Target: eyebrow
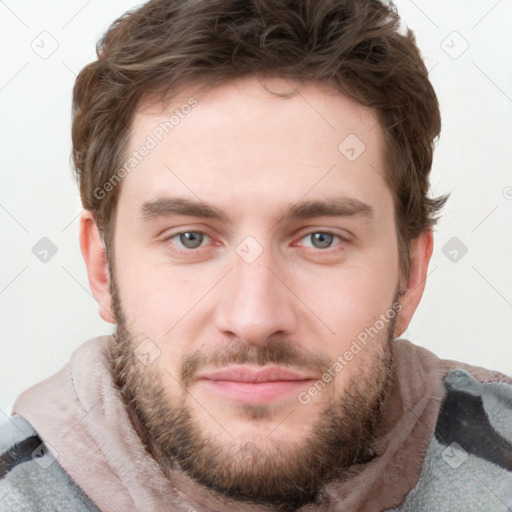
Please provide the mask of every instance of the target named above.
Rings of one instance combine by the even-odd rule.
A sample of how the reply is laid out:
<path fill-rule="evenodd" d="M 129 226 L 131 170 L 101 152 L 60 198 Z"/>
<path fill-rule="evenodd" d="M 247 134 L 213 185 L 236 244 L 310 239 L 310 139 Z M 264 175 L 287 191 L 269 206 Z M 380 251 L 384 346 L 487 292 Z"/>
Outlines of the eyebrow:
<path fill-rule="evenodd" d="M 320 200 L 300 202 L 287 208 L 282 215 L 282 219 L 301 219 L 324 216 L 341 217 L 350 217 L 361 216 L 371 218 L 374 216 L 374 210 L 371 206 L 364 202 L 354 198 L 340 197 L 342 198 L 332 198 L 322 201 Z"/>
<path fill-rule="evenodd" d="M 227 223 L 229 219 L 226 214 L 219 209 L 207 203 L 201 201 L 197 201 L 181 198 L 166 197 L 145 202 L 141 208 L 142 218 L 146 221 L 154 220 L 158 218 L 178 215 L 207 218 L 216 219 Z"/>
<path fill-rule="evenodd" d="M 304 201 L 291 205 L 282 211 L 279 222 L 284 220 L 303 219 L 326 216 L 333 217 L 361 217 L 373 218 L 374 210 L 371 206 L 355 198 L 342 197 L 324 200 Z M 148 222 L 159 218 L 178 215 L 214 219 L 228 224 L 230 220 L 229 216 L 218 208 L 206 202 L 174 197 L 166 197 L 148 201 L 143 204 L 141 210 L 143 220 Z"/>

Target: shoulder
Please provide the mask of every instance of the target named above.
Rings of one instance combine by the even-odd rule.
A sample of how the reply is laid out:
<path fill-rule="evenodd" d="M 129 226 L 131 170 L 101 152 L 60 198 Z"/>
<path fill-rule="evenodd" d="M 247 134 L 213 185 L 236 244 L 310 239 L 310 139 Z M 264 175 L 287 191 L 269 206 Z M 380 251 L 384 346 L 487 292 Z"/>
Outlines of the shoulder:
<path fill-rule="evenodd" d="M 442 402 L 436 427 L 435 436 L 438 442 L 445 446 L 450 446 L 454 443 L 468 454 L 490 463 L 512 473 L 512 385 L 505 381 L 500 380 L 483 382 L 479 380 L 466 369 L 452 369 L 445 375 L 444 382 L 446 394 Z"/>
<path fill-rule="evenodd" d="M 0 426 L 0 512 L 53 510 L 57 511 L 66 510 L 73 510 L 89 512 L 99 512 L 97 509 L 62 469 L 58 462 L 58 455 L 45 444 L 41 440 L 29 423 L 19 416 L 13 416 L 5 423 Z"/>
<path fill-rule="evenodd" d="M 465 364 L 447 370 L 444 379 L 445 394 L 440 406 L 434 435 L 431 440 L 423 463 L 421 475 L 417 485 L 409 495 L 400 510 L 404 511 L 435 510 L 439 512 L 449 512 L 453 510 L 464 510 L 468 512 L 504 512 L 512 509 L 512 469 L 512 387 L 507 376 L 480 369 L 474 373 Z"/>
<path fill-rule="evenodd" d="M 478 381 L 483 383 L 490 382 L 500 382 L 512 385 L 512 377 L 496 371 L 454 360 L 442 359 L 432 352 L 424 347 L 415 344 L 405 339 L 396 339 L 394 345 L 395 353 L 400 360 L 404 360 L 409 367 L 414 366 L 416 372 L 426 369 L 435 371 L 440 378 L 445 378 L 447 374 L 453 370 L 464 370 Z"/>

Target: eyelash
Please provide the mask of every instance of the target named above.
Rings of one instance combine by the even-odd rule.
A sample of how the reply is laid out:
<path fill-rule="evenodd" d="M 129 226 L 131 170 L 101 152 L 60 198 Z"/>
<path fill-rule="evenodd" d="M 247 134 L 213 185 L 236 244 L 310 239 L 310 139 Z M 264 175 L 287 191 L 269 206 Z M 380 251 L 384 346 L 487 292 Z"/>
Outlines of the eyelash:
<path fill-rule="evenodd" d="M 332 235 L 335 239 L 337 238 L 341 243 L 349 241 L 337 233 L 327 230 L 316 230 L 307 233 L 303 235 L 300 239 L 301 240 L 309 236 L 320 233 L 327 235 Z M 202 235 L 207 238 L 212 239 L 209 235 L 202 231 L 196 230 L 188 230 L 175 233 L 165 238 L 164 242 L 171 242 L 171 240 L 182 235 L 186 233 L 193 233 Z M 324 249 L 316 248 L 307 246 L 308 249 L 312 249 L 321 252 L 325 253 L 329 253 L 340 249 L 336 244 L 335 246 L 331 246 Z M 196 248 L 187 248 L 171 249 L 177 252 L 191 253 L 200 250 L 206 246 L 202 245 Z M 300 245 L 304 247 L 301 243 Z"/>

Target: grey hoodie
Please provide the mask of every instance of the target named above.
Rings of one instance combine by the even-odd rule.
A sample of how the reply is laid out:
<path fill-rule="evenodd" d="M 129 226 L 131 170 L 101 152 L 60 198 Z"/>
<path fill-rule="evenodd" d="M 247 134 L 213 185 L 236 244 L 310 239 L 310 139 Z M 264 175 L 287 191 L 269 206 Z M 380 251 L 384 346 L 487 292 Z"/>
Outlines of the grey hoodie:
<path fill-rule="evenodd" d="M 384 413 L 377 427 L 376 457 L 350 481 L 330 483 L 315 504 L 300 508 L 301 512 L 413 512 L 510 512 L 512 503 L 512 379 L 498 373 L 452 361 L 440 360 L 430 352 L 405 340 L 398 340 L 395 344 L 395 359 L 391 391 L 386 401 Z M 113 384 L 110 369 L 111 336 L 103 336 L 88 341 L 75 351 L 69 363 L 57 374 L 24 392 L 15 403 L 11 420 L 0 428 L 0 512 L 35 511 L 96 511 L 111 512 L 151 511 L 204 512 L 211 510 L 179 492 L 145 449 L 132 425 L 120 396 Z"/>

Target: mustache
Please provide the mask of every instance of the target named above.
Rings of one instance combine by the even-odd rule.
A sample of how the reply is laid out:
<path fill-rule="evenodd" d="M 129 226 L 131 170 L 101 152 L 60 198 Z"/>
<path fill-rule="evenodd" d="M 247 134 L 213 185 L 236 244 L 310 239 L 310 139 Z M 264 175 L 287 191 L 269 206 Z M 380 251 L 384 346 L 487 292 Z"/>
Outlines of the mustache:
<path fill-rule="evenodd" d="M 234 341 L 207 352 L 197 350 L 185 357 L 180 374 L 182 385 L 186 388 L 190 385 L 201 368 L 206 367 L 221 368 L 233 364 L 245 365 L 249 364 L 263 366 L 271 363 L 280 366 L 291 366 L 295 368 L 314 372 L 320 375 L 324 373 L 331 363 L 330 359 L 324 355 L 310 352 L 300 348 L 298 344 L 289 341 L 269 339 L 265 344 L 259 346 L 251 345 L 239 340 Z"/>

